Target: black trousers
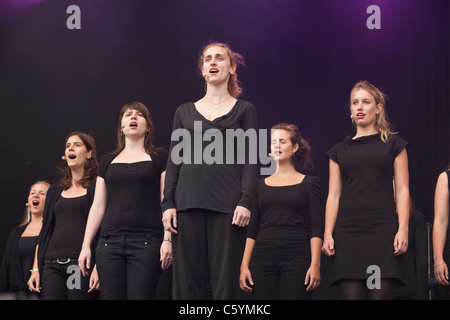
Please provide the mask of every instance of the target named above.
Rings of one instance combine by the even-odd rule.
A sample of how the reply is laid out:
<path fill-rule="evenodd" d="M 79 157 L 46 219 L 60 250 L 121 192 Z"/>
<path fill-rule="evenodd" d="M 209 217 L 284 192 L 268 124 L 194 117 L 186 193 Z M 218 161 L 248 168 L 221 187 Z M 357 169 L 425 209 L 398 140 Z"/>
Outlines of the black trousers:
<path fill-rule="evenodd" d="M 201 209 L 192 209 L 185 211 L 177 211 L 178 234 L 173 234 L 173 299 L 184 299 L 203 300 L 211 298 L 216 300 L 223 299 L 241 299 L 241 292 L 239 285 L 240 266 L 246 239 L 246 228 L 239 227 L 231 224 L 233 215 Z"/>
<path fill-rule="evenodd" d="M 160 256 L 160 251 L 161 239 L 158 237 L 144 236 L 104 236 L 99 239 L 96 251 L 96 260 L 101 290 L 101 299 L 106 300 L 150 300 L 154 298 L 156 289 L 161 271 Z"/>
<path fill-rule="evenodd" d="M 89 276 L 83 277 L 79 268 L 77 259 L 73 259 L 72 261 L 66 264 L 60 264 L 56 262 L 46 263 L 43 266 L 41 282 L 42 287 L 41 294 L 41 299 L 46 300 L 92 300 L 97 298 L 97 292 L 88 293 L 89 287 Z"/>
<path fill-rule="evenodd" d="M 287 258 L 285 259 L 271 259 L 252 261 L 250 265 L 250 269 L 254 283 L 252 294 L 252 299 L 257 300 L 309 300 L 312 294 L 306 291 L 307 286 L 304 283 L 307 271 L 311 262 L 305 259 Z"/>

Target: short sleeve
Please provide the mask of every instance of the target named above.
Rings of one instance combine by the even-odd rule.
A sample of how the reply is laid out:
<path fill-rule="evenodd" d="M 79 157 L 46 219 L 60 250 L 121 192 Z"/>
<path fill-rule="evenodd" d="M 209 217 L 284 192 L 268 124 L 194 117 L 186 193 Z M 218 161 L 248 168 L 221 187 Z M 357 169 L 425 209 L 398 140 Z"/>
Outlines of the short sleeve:
<path fill-rule="evenodd" d="M 158 166 L 158 170 L 160 174 L 166 170 L 168 156 L 168 152 L 166 149 L 160 148 L 157 153 L 158 155 L 159 160 L 158 158 L 159 163 Z"/>
<path fill-rule="evenodd" d="M 340 143 L 336 144 L 326 152 L 326 154 L 329 158 L 338 163 L 338 151 Z"/>
<path fill-rule="evenodd" d="M 104 155 L 101 159 L 100 159 L 98 171 L 97 175 L 103 178 L 104 179 L 105 177 L 107 168 L 111 162 L 113 160 L 114 156 L 112 153 Z"/>
<path fill-rule="evenodd" d="M 398 136 L 394 135 L 395 136 L 392 136 L 390 141 L 389 141 L 391 144 L 391 153 L 393 157 L 394 158 L 395 158 L 400 154 L 402 150 L 408 146 L 409 142 L 406 140 Z"/>

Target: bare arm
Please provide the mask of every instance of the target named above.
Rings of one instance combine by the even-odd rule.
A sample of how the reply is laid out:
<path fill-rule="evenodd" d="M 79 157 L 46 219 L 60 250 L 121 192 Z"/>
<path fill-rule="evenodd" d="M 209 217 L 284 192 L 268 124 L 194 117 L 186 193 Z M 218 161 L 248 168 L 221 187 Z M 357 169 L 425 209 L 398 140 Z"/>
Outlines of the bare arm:
<path fill-rule="evenodd" d="M 408 232 L 410 208 L 409 178 L 408 165 L 408 161 L 406 149 L 403 149 L 394 161 L 394 180 L 395 188 L 396 206 L 398 217 L 399 228 L 394 243 L 394 254 L 398 255 L 406 252 L 408 245 Z"/>
<path fill-rule="evenodd" d="M 448 173 L 444 172 L 439 175 L 435 188 L 434 211 L 433 234 L 434 269 L 434 273 L 437 281 L 442 284 L 447 286 L 449 284 L 448 279 L 448 267 L 444 261 L 443 257 L 443 253 L 447 236 L 447 232 L 449 217 L 449 190 L 447 174 Z"/>
<path fill-rule="evenodd" d="M 329 256 L 334 254 L 334 241 L 332 236 L 336 221 L 339 207 L 339 201 L 341 194 L 342 185 L 340 169 L 338 163 L 331 159 L 330 158 L 329 167 L 329 190 L 326 204 L 325 215 L 325 221 L 324 240 L 323 244 L 322 251 Z"/>

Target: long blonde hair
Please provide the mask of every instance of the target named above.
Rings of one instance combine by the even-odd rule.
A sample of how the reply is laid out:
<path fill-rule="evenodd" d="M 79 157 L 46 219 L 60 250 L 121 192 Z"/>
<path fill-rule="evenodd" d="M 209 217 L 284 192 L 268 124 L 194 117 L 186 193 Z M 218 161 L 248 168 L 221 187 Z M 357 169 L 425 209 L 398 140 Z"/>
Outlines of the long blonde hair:
<path fill-rule="evenodd" d="M 367 81 L 358 81 L 354 86 L 351 91 L 350 96 L 350 105 L 353 93 L 356 90 L 362 89 L 370 93 L 374 97 L 376 105 L 381 104 L 382 106 L 380 114 L 377 115 L 376 127 L 381 136 L 381 140 L 386 143 L 390 139 L 391 135 L 397 134 L 392 129 L 391 125 L 387 118 L 385 110 L 385 95 L 377 88 L 373 85 Z"/>

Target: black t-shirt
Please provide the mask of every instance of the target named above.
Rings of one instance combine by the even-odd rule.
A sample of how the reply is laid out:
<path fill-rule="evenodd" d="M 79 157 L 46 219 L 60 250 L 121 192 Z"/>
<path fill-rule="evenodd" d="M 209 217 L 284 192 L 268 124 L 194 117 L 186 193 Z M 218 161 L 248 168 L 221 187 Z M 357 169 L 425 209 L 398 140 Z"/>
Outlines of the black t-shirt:
<path fill-rule="evenodd" d="M 312 176 L 306 175 L 301 183 L 285 186 L 269 186 L 265 183 L 265 179 L 259 179 L 257 184 L 255 201 L 251 213 L 251 217 L 246 237 L 256 240 L 251 259 L 270 258 L 303 258 L 309 260 L 311 256 L 310 239 L 314 237 L 323 238 L 324 211 L 323 198 L 319 178 Z"/>
<path fill-rule="evenodd" d="M 212 121 L 208 120 L 196 110 L 195 104 L 191 102 L 183 104 L 176 110 L 173 125 L 174 133 L 178 128 L 186 134 L 186 139 L 182 138 L 178 141 L 172 141 L 169 160 L 167 166 L 164 195 L 164 200 L 162 204 L 163 210 L 174 208 L 178 210 L 186 210 L 192 208 L 198 208 L 227 213 L 233 213 L 238 204 L 251 210 L 256 179 L 256 164 L 249 160 L 250 139 L 244 143 L 235 140 L 234 147 L 229 146 L 232 141 L 227 134 L 239 132 L 256 133 L 257 121 L 256 110 L 252 104 L 243 100 L 238 100 L 232 109 L 226 114 Z M 218 146 L 221 142 L 223 154 L 217 157 L 215 162 L 208 164 L 203 156 L 211 151 L 214 145 Z M 186 161 L 175 163 L 173 157 L 179 156 L 176 151 L 180 149 L 180 144 L 184 147 L 182 154 Z M 244 163 L 240 162 L 239 153 L 241 146 L 247 150 L 242 152 L 247 156 Z M 218 155 L 210 152 L 214 156 Z M 189 158 L 186 153 L 190 154 Z"/>
<path fill-rule="evenodd" d="M 101 227 L 100 235 L 148 235 L 161 237 L 162 233 L 162 227 L 160 201 L 160 179 L 161 175 L 165 170 L 167 159 L 167 150 L 159 149 L 157 153 L 151 155 L 151 161 L 142 161 L 131 163 L 111 163 L 115 157 L 112 153 L 103 157 L 100 163 L 99 168 L 98 175 L 105 180 L 107 192 L 107 202 L 104 216 Z"/>

